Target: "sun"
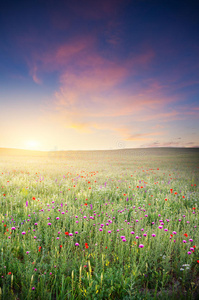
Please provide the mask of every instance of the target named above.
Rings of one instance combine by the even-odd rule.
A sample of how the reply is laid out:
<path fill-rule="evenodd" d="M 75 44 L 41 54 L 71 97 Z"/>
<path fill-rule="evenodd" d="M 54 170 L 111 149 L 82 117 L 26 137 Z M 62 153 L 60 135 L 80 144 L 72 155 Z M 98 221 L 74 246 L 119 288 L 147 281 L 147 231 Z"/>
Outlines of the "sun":
<path fill-rule="evenodd" d="M 39 142 L 35 140 L 29 140 L 25 142 L 26 148 L 26 149 L 30 150 L 34 150 L 38 149 L 39 145 Z"/>

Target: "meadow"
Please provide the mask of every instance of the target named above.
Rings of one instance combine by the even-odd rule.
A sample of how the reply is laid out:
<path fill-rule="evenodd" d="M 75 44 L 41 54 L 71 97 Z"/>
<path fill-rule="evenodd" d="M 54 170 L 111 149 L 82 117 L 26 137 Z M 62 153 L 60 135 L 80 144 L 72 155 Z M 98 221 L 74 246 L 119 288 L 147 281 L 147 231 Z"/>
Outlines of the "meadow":
<path fill-rule="evenodd" d="M 199 299 L 199 221 L 198 217 L 199 203 L 199 149 L 133 149 L 106 151 L 79 151 L 39 153 L 0 150 L 0 300 L 25 299 L 181 299 Z"/>

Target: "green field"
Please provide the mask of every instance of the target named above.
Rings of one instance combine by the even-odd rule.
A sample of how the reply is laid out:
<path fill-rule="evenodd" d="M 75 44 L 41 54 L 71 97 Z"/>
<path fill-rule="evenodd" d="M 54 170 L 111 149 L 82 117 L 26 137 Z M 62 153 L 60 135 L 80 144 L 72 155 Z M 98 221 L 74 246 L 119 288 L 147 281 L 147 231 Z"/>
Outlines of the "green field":
<path fill-rule="evenodd" d="M 184 299 L 199 299 L 199 221 L 198 217 L 199 205 L 199 149 L 174 148 L 130 149 L 107 151 L 32 152 L 16 150 L 0 149 L 0 300 L 25 299 Z"/>

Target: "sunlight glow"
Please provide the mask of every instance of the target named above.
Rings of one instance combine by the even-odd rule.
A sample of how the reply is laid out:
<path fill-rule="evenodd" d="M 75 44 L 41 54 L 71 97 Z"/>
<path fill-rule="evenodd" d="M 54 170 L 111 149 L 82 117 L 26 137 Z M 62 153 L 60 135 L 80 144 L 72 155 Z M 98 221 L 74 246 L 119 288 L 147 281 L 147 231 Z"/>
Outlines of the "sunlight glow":
<path fill-rule="evenodd" d="M 31 150 L 40 150 L 38 149 L 39 147 L 39 142 L 35 140 L 29 140 L 25 142 L 26 149 Z"/>

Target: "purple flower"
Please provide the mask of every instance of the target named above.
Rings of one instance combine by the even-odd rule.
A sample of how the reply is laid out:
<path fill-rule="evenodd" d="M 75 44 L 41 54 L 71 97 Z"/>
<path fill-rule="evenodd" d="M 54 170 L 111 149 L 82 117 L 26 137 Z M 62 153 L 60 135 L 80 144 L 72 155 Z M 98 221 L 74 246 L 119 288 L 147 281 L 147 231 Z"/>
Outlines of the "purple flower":
<path fill-rule="evenodd" d="M 59 220 L 59 217 L 56 217 L 56 220 Z"/>
<path fill-rule="evenodd" d="M 183 243 L 186 243 L 186 240 L 183 240 Z"/>
<path fill-rule="evenodd" d="M 69 236 L 73 236 L 73 233 L 69 233 Z"/>
<path fill-rule="evenodd" d="M 79 243 L 75 243 L 75 246 L 79 246 Z"/>
<path fill-rule="evenodd" d="M 35 290 L 35 287 L 32 287 L 32 290 Z"/>
<path fill-rule="evenodd" d="M 75 234 L 78 234 L 78 231 L 75 231 Z"/>
<path fill-rule="evenodd" d="M 188 251 L 187 254 L 189 255 L 193 252 L 190 251 Z"/>
<path fill-rule="evenodd" d="M 134 234 L 134 231 L 131 231 L 131 234 Z"/>
<path fill-rule="evenodd" d="M 164 226 L 159 226 L 159 229 L 162 229 L 163 227 Z"/>
<path fill-rule="evenodd" d="M 37 226 L 39 224 L 37 223 L 33 224 Z"/>
<path fill-rule="evenodd" d="M 16 230 L 16 228 L 14 227 L 10 228 L 13 230 Z"/>
<path fill-rule="evenodd" d="M 193 239 L 189 239 L 190 242 L 193 242 Z"/>
<path fill-rule="evenodd" d="M 143 248 L 144 246 L 145 245 L 141 244 L 140 243 L 139 248 Z"/>
<path fill-rule="evenodd" d="M 23 230 L 22 235 L 25 235 L 27 233 L 24 231 Z"/>
<path fill-rule="evenodd" d="M 51 224 L 52 223 L 48 223 L 49 227 Z"/>
<path fill-rule="evenodd" d="M 156 235 L 157 234 L 152 234 L 152 237 L 155 237 Z"/>

